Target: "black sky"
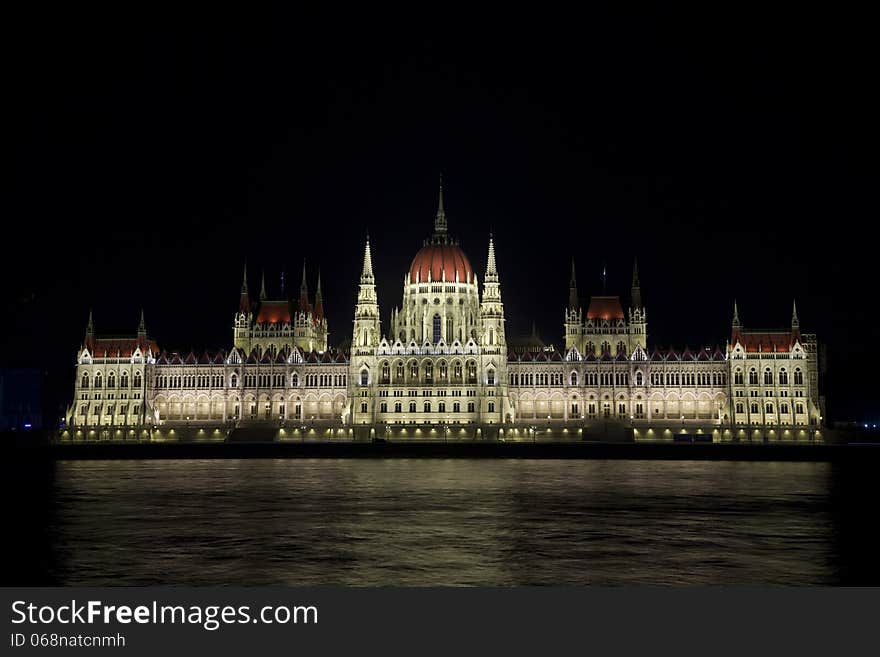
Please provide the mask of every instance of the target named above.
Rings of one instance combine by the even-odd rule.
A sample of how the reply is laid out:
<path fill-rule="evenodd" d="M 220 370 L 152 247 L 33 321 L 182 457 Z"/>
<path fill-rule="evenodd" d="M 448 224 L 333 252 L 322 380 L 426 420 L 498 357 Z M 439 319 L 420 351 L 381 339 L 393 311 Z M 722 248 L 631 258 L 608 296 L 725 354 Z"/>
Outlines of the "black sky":
<path fill-rule="evenodd" d="M 452 15 L 433 8 L 434 15 L 307 15 L 303 13 L 142 15 L 80 11 L 18 15 L 8 26 L 6 104 L 14 167 L 5 204 L 3 364 L 44 367 L 53 399 L 66 401 L 89 307 L 99 333 L 133 332 L 142 306 L 151 332 L 166 349 L 228 347 L 244 259 L 249 262 L 252 289 L 264 267 L 272 293 L 284 267 L 289 287 L 297 290 L 304 256 L 312 285 L 320 266 L 333 344 L 346 340 L 350 330 L 364 235 L 371 234 L 383 316 L 400 301 L 402 278 L 433 222 L 438 174 L 443 170 L 449 224 L 482 278 L 489 230 L 495 233 L 509 331 L 523 334 L 534 320 L 545 341 L 561 344 L 570 259 L 576 257 L 581 295 L 601 292 L 601 270 L 607 265 L 609 291 L 628 296 L 632 258 L 638 255 L 651 344 L 722 344 L 728 336 L 733 298 L 747 327 L 786 327 L 795 296 L 803 328 L 827 344 L 829 412 L 837 418 L 878 416 L 877 388 L 869 355 L 877 330 L 874 224 L 878 216 L 876 49 L 866 16 L 723 11 L 623 13 L 592 9 L 586 15 Z"/>

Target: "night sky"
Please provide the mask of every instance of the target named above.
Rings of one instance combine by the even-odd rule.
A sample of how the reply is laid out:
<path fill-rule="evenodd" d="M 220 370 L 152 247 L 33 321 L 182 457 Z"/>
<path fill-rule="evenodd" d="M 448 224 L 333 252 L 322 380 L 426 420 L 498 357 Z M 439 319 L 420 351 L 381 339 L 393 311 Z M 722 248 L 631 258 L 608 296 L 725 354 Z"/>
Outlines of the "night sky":
<path fill-rule="evenodd" d="M 534 321 L 543 340 L 561 346 L 571 257 L 576 259 L 581 297 L 602 293 L 601 271 L 607 266 L 609 292 L 628 298 L 633 256 L 639 260 L 650 345 L 725 345 L 735 297 L 746 328 L 786 328 L 795 296 L 803 332 L 815 332 L 827 347 L 828 370 L 823 380 L 832 419 L 880 418 L 873 351 L 877 322 L 874 224 L 878 217 L 877 46 L 865 17 L 758 13 L 624 13 L 456 15 L 432 4 L 432 14 L 189 13 L 155 14 L 83 12 L 19 14 L 8 21 L 5 97 L 14 168 L 4 202 L 2 364 L 44 368 L 50 408 L 70 401 L 75 357 L 92 307 L 97 333 L 134 334 L 142 306 L 150 334 L 169 351 L 229 347 L 245 258 L 254 294 L 264 267 L 270 295 L 278 295 L 281 269 L 295 297 L 305 257 L 311 292 L 320 266 L 332 345 L 349 338 L 365 235 L 370 232 L 383 323 L 401 298 L 402 280 L 416 251 L 433 228 L 438 176 L 443 171 L 448 224 L 483 280 L 489 230 L 494 232 L 509 334 L 527 333 Z"/>

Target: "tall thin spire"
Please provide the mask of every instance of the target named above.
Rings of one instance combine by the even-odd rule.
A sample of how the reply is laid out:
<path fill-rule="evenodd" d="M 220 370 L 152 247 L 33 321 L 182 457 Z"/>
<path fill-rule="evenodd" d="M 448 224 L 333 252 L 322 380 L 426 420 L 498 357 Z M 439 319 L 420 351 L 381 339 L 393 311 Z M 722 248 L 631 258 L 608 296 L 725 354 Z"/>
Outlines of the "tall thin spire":
<path fill-rule="evenodd" d="M 299 306 L 301 312 L 307 312 L 309 306 L 307 280 L 306 265 L 306 261 L 304 258 L 303 262 L 303 266 L 300 290 L 300 295 Z"/>
<path fill-rule="evenodd" d="M 321 274 L 319 268 L 318 272 L 314 314 L 315 319 L 318 321 L 322 320 L 324 314 L 322 297 L 321 284 Z"/>
<path fill-rule="evenodd" d="M 569 309 L 575 309 L 579 307 L 579 303 L 576 279 L 575 261 L 572 257 L 571 266 L 571 273 L 569 289 Z"/>
<path fill-rule="evenodd" d="M 247 280 L 247 264 L 245 260 L 242 285 L 241 289 L 240 300 L 239 313 L 246 316 L 250 311 L 250 305 Z"/>
<path fill-rule="evenodd" d="M 90 309 L 89 314 L 86 330 L 86 336 L 94 336 L 94 331 L 93 314 L 92 309 Z"/>
<path fill-rule="evenodd" d="M 791 324 L 793 329 L 799 328 L 799 319 L 797 313 L 796 302 L 794 299 L 793 302 L 792 317 Z"/>
<path fill-rule="evenodd" d="M 361 279 L 361 284 L 371 284 L 374 282 L 374 278 L 371 255 L 369 236 L 367 236 L 364 255 Z"/>
<path fill-rule="evenodd" d="M 140 319 L 138 329 L 138 335 L 141 336 L 146 334 L 145 321 L 144 311 L 142 307 L 140 315 Z"/>
<path fill-rule="evenodd" d="M 262 274 L 261 287 L 260 296 L 260 300 L 265 300 L 267 297 L 265 278 L 265 272 L 263 269 Z"/>
<path fill-rule="evenodd" d="M 738 309 L 736 300 L 734 300 L 733 320 L 732 324 L 734 328 L 740 328 L 741 326 L 740 320 L 738 314 Z"/>
<path fill-rule="evenodd" d="M 607 274 L 607 270 L 605 265 L 603 264 L 602 278 L 603 286 L 603 295 L 606 294 Z"/>
<path fill-rule="evenodd" d="M 282 298 L 284 298 L 285 292 L 285 272 L 283 268 L 282 268 L 280 276 L 280 284 L 281 294 Z"/>
<path fill-rule="evenodd" d="M 640 284 L 638 270 L 637 258 L 634 258 L 633 269 L 633 273 L 631 293 L 631 304 L 633 308 L 641 308 L 642 304 L 640 292 Z"/>
<path fill-rule="evenodd" d="M 493 238 L 490 232 L 489 241 L 486 277 L 484 282 L 497 282 L 498 278 Z"/>
<path fill-rule="evenodd" d="M 438 209 L 435 217 L 434 228 L 435 236 L 445 236 L 447 232 L 447 222 L 445 214 L 443 198 L 443 188 L 442 173 L 440 176 Z"/>

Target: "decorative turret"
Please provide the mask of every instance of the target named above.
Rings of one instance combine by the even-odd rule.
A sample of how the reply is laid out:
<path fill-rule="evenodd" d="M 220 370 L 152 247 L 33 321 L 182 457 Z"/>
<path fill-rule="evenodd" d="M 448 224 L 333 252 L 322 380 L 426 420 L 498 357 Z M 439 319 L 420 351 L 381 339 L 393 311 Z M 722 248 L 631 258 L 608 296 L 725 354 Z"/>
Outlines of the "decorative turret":
<path fill-rule="evenodd" d="M 736 300 L 734 300 L 733 316 L 732 323 L 732 328 L 734 329 L 734 333 L 737 329 L 741 329 L 741 325 L 740 320 L 738 314 L 738 309 Z"/>
<path fill-rule="evenodd" d="M 571 267 L 571 274 L 569 288 L 569 309 L 575 309 L 579 307 L 579 302 L 576 278 L 575 263 L 574 258 L 572 258 Z"/>
<path fill-rule="evenodd" d="M 799 330 L 799 321 L 797 313 L 796 303 L 793 299 L 792 317 L 791 322 L 792 331 Z"/>

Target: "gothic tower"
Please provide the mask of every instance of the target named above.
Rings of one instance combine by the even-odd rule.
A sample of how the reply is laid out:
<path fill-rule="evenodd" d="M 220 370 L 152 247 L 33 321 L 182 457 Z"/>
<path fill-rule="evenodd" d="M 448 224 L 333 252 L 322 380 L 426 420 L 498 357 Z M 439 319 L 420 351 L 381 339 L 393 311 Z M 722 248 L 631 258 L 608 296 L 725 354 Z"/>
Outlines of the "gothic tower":
<path fill-rule="evenodd" d="M 565 343 L 566 351 L 573 347 L 580 348 L 581 337 L 582 315 L 578 295 L 574 258 L 572 258 L 571 269 L 571 275 L 569 287 L 569 300 L 567 309 L 565 311 Z"/>
<path fill-rule="evenodd" d="M 380 339 L 380 321 L 369 239 L 367 238 L 355 312 L 351 348 L 349 380 L 349 397 L 351 420 L 353 424 L 371 424 L 374 420 L 375 391 L 377 379 L 376 352 Z"/>
<path fill-rule="evenodd" d="M 245 262 L 243 278 L 240 296 L 240 305 L 234 319 L 234 339 L 233 343 L 236 348 L 241 348 L 249 352 L 249 345 L 250 341 L 249 336 L 252 319 L 252 310 L 248 292 L 247 279 L 247 266 Z"/>
<path fill-rule="evenodd" d="M 634 351 L 637 345 L 642 347 L 642 349 L 646 349 L 646 317 L 645 310 L 642 304 L 637 260 L 634 258 L 633 268 L 631 294 L 631 305 L 629 311 L 629 336 L 630 340 L 629 349 L 630 354 Z"/>

